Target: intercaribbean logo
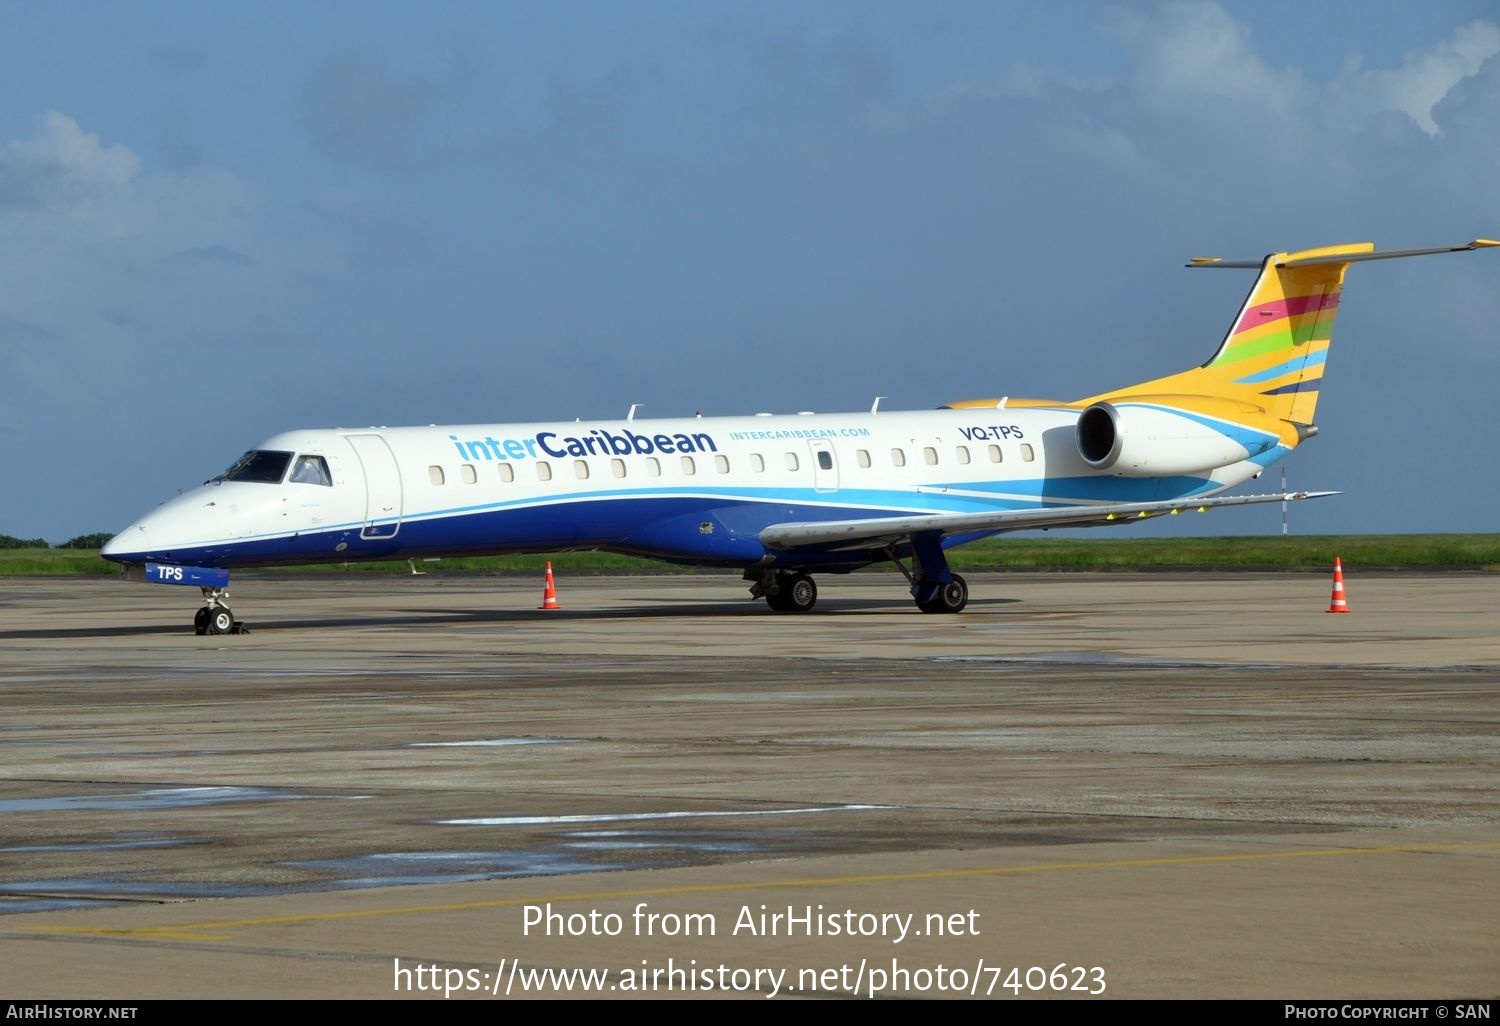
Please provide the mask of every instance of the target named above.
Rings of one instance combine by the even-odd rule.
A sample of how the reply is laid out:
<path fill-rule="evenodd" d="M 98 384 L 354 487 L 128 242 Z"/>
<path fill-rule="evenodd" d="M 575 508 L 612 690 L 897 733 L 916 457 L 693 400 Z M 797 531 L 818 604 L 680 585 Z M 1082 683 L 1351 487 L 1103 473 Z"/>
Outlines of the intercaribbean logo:
<path fill-rule="evenodd" d="M 645 435 L 628 430 L 619 433 L 593 428 L 588 434 L 579 436 L 561 436 L 554 432 L 541 432 L 530 438 L 496 439 L 488 435 L 481 439 L 462 440 L 456 435 L 449 436 L 460 456 L 469 461 L 496 461 L 593 456 L 613 456 L 717 452 L 718 448 L 712 436 L 706 433 L 660 433 Z"/>

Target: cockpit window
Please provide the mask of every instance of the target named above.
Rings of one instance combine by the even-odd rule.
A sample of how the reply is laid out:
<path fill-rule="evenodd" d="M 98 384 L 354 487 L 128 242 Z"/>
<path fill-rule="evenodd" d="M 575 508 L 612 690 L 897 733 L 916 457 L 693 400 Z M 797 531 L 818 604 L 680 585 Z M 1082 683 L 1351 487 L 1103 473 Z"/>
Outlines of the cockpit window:
<path fill-rule="evenodd" d="M 293 454 L 289 452 L 264 450 L 253 450 L 243 455 L 233 466 L 213 480 L 218 481 L 239 481 L 263 483 L 279 483 L 285 474 Z"/>
<path fill-rule="evenodd" d="M 296 460 L 289 480 L 294 483 L 303 483 L 327 486 L 333 485 L 325 459 L 320 456 L 306 455 L 299 455 Z"/>

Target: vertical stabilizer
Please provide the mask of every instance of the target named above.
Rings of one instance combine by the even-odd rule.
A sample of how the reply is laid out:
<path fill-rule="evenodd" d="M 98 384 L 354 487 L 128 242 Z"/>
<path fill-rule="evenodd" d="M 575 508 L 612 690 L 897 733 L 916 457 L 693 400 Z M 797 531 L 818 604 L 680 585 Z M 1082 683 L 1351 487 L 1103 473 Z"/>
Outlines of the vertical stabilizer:
<path fill-rule="evenodd" d="M 1214 355 L 1200 367 L 1087 399 L 1082 403 L 1161 397 L 1210 398 L 1242 404 L 1282 422 L 1289 445 L 1311 433 L 1318 399 L 1347 267 L 1356 262 L 1496 247 L 1500 242 L 1480 239 L 1462 246 L 1378 252 L 1372 243 L 1354 243 L 1269 255 L 1262 261 L 1226 261 L 1213 258 L 1194 258 L 1190 267 L 1259 268 L 1257 280 Z"/>
<path fill-rule="evenodd" d="M 1296 424 L 1312 425 L 1348 261 L 1340 258 L 1374 252 L 1371 242 L 1284 254 L 1273 254 L 1265 259 L 1253 289 L 1215 354 L 1201 369 L 1211 372 L 1218 385 L 1230 396 L 1259 404 L 1280 419 Z"/>

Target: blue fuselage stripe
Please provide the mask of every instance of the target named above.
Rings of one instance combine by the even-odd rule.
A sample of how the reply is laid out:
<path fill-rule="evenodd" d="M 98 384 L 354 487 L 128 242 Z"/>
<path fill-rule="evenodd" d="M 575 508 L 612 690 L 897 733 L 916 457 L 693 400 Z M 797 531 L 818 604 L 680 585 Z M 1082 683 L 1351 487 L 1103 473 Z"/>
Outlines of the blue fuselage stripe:
<path fill-rule="evenodd" d="M 758 534 L 770 524 L 840 520 L 923 513 L 968 513 L 1111 501 L 1148 501 L 1215 490 L 1213 481 L 1196 478 L 1145 479 L 1082 477 L 1044 482 L 1040 480 L 983 484 L 956 482 L 915 493 L 883 490 L 843 490 L 835 501 L 811 488 L 779 493 L 770 489 L 676 490 L 577 493 L 521 502 L 467 505 L 406 514 L 392 537 L 365 538 L 358 523 L 345 523 L 310 531 L 177 546 L 169 550 L 111 554 L 121 562 L 155 561 L 225 567 L 259 566 L 306 562 L 344 562 L 405 558 L 409 555 L 452 556 L 585 549 L 625 552 L 671 561 L 707 565 L 748 566 L 768 555 Z M 844 553 L 832 562 L 868 562 L 870 557 Z M 804 553 L 807 563 L 831 558 Z"/>

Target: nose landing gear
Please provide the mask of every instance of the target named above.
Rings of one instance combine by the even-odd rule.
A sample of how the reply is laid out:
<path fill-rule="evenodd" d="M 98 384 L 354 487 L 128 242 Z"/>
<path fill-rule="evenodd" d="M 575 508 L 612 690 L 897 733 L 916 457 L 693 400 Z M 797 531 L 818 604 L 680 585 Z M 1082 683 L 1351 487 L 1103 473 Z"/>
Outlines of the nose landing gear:
<path fill-rule="evenodd" d="M 224 603 L 228 589 L 217 587 L 201 587 L 206 604 L 194 614 L 194 633 L 199 636 L 210 635 L 241 634 L 249 633 L 248 626 L 242 621 L 236 621 L 230 608 Z"/>

